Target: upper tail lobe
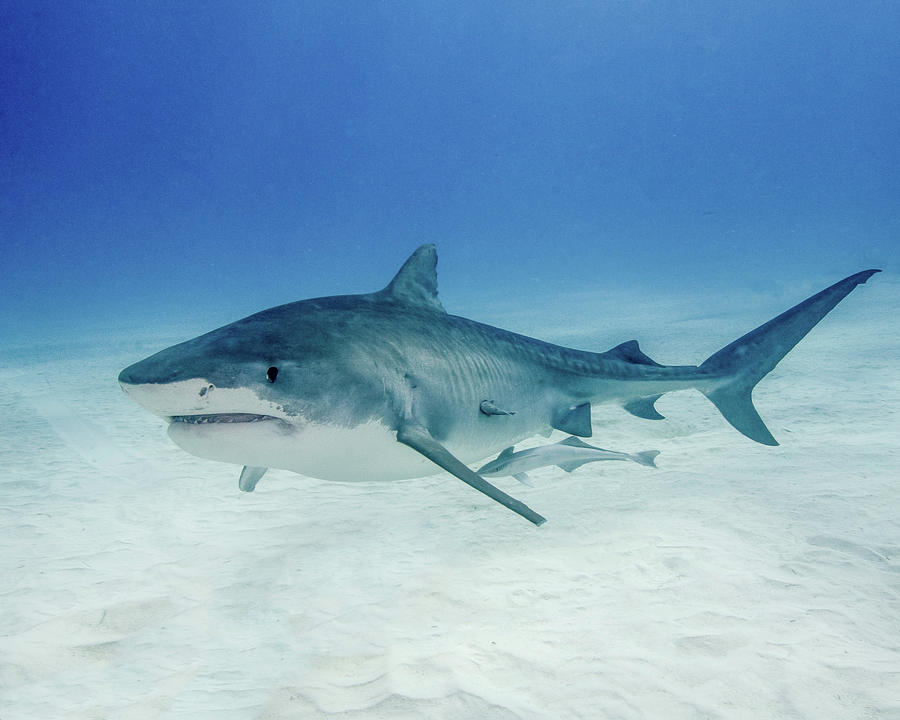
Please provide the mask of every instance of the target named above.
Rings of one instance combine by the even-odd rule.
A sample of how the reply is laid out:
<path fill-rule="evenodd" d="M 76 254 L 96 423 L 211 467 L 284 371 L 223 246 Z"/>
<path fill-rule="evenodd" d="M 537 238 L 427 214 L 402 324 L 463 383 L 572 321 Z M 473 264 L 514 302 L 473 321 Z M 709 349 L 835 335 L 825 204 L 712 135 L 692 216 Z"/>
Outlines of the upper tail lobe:
<path fill-rule="evenodd" d="M 732 426 L 751 439 L 766 445 L 779 445 L 753 407 L 751 396 L 754 386 L 829 312 L 858 285 L 863 283 L 880 270 L 870 269 L 850 276 L 802 302 L 723 348 L 711 356 L 700 366 L 700 370 L 716 376 L 723 376 L 725 381 L 710 389 L 700 388 Z"/>

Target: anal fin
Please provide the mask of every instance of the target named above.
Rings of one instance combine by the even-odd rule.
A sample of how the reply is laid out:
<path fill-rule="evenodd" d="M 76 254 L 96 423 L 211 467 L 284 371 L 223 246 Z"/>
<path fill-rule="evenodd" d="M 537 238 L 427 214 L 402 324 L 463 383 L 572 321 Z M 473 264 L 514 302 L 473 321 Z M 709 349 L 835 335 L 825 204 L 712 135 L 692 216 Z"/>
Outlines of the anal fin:
<path fill-rule="evenodd" d="M 467 484 L 537 525 L 543 524 L 546 519 L 521 502 L 503 492 L 489 483 L 459 460 L 431 435 L 426 428 L 416 423 L 403 425 L 397 432 L 397 440 L 423 455 L 440 467 L 449 472 Z"/>

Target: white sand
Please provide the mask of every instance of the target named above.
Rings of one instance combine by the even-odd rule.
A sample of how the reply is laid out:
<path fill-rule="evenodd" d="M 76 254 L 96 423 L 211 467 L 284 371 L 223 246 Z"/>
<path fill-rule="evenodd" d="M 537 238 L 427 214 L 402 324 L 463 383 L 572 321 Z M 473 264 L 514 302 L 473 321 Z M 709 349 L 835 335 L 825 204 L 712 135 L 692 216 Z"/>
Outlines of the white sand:
<path fill-rule="evenodd" d="M 697 393 L 673 393 L 658 402 L 666 422 L 641 421 L 614 407 L 596 410 L 594 443 L 621 451 L 660 449 L 659 471 L 623 463 L 590 464 L 570 475 L 551 467 L 534 473 L 534 489 L 503 478 L 498 483 L 550 519 L 540 530 L 445 475 L 399 483 L 341 485 L 271 470 L 252 495 L 237 491 L 238 469 L 188 456 L 167 440 L 162 424 L 124 397 L 114 381 L 118 370 L 170 341 L 148 336 L 104 338 L 102 345 L 9 351 L 0 370 L 0 467 L 0 718 L 455 718 L 900 718 L 900 284 L 883 274 L 857 290 L 761 383 L 754 398 L 782 447 L 761 447 L 736 434 Z M 638 336 L 647 352 L 664 363 L 695 362 L 801 298 L 801 294 L 708 317 L 702 302 L 680 323 L 689 302 L 599 307 L 566 332 L 617 342 Z"/>

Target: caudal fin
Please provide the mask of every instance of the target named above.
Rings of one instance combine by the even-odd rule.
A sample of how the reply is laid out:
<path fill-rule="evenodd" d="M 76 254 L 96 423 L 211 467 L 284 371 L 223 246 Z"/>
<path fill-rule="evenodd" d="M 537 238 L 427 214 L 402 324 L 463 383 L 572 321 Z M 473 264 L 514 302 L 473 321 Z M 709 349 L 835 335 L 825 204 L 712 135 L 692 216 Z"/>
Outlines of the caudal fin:
<path fill-rule="evenodd" d="M 652 450 L 650 451 L 644 451 L 636 453 L 631 456 L 634 461 L 642 465 L 656 468 L 655 458 L 661 453 L 658 451 Z"/>
<path fill-rule="evenodd" d="M 708 388 L 700 388 L 732 426 L 751 439 L 766 445 L 779 445 L 753 407 L 751 395 L 754 386 L 829 312 L 858 285 L 864 283 L 879 270 L 871 269 L 852 275 L 811 297 L 728 345 L 707 359 L 699 368 L 713 376 L 722 377 L 724 381 Z"/>

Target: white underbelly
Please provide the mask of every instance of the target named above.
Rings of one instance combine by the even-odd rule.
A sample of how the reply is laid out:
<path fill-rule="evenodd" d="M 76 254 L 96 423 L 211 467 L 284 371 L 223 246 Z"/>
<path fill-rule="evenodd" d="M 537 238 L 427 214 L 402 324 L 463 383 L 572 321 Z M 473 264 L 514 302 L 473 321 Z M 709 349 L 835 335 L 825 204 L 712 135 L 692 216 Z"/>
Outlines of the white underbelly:
<path fill-rule="evenodd" d="M 441 472 L 440 468 L 420 454 L 397 441 L 396 432 L 376 421 L 351 428 L 315 424 L 293 425 L 277 422 L 206 424 L 170 423 L 168 433 L 171 439 L 189 453 L 205 458 L 242 465 L 283 469 L 319 479 L 345 482 L 368 481 L 385 481 L 421 477 Z M 463 459 L 470 462 L 478 459 Z"/>

